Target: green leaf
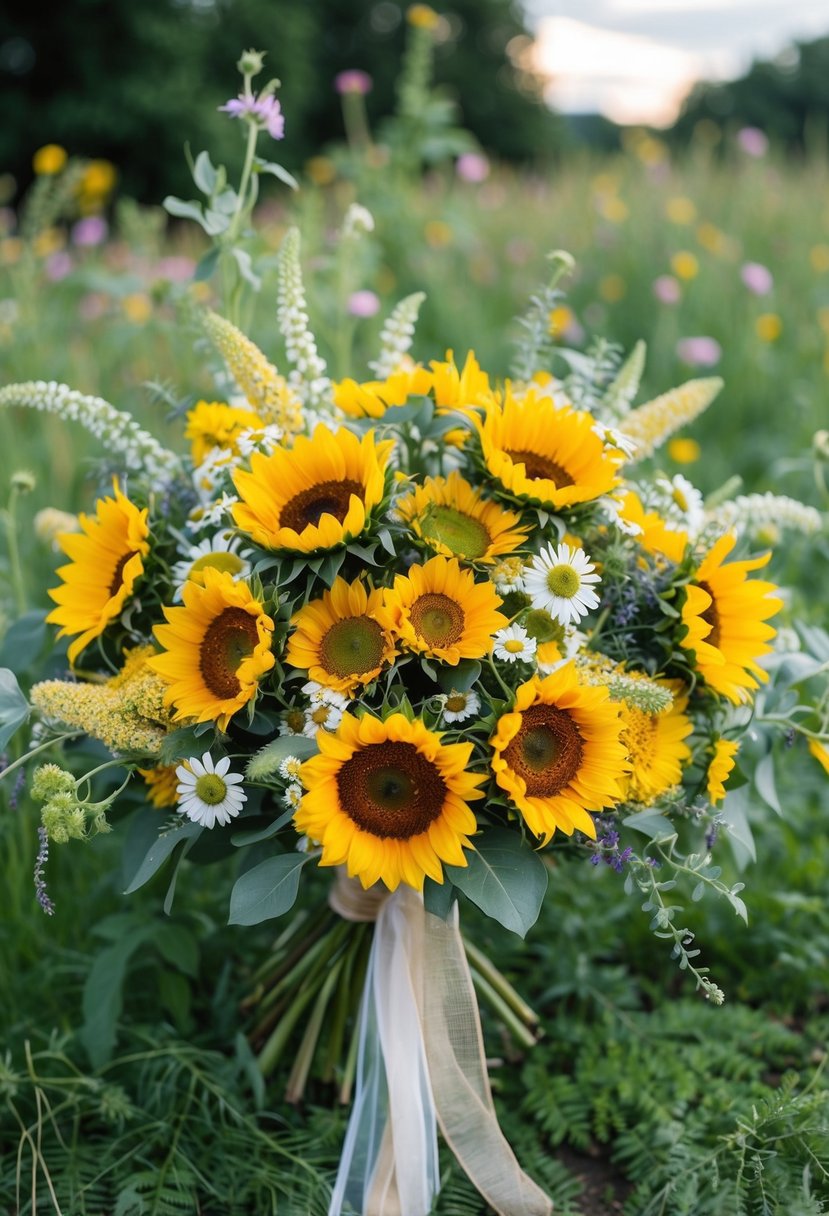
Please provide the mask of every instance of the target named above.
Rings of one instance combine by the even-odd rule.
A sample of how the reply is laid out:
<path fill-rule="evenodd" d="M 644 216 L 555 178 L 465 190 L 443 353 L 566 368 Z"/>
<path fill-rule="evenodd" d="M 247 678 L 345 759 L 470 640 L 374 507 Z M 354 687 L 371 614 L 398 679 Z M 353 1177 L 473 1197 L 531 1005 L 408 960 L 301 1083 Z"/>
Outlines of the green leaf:
<path fill-rule="evenodd" d="M 203 738 L 203 734 L 198 727 L 183 727 L 167 734 L 162 742 L 159 753 L 159 764 L 169 766 L 192 757 L 201 758 L 204 752 L 209 750 L 210 744 Z"/>
<path fill-rule="evenodd" d="M 446 871 L 452 883 L 483 911 L 523 938 L 536 921 L 547 886 L 547 870 L 538 855 L 522 841 L 518 834 L 503 828 L 495 828 L 474 839 L 475 852 L 467 853 L 468 863 L 466 868 L 447 866 Z"/>
<path fill-rule="evenodd" d="M 202 826 L 188 819 L 187 821 L 158 837 L 147 852 L 125 890 L 124 894 L 130 894 L 138 889 L 151 879 L 169 857 L 180 842 L 190 840 L 200 835 L 203 830 Z"/>
<path fill-rule="evenodd" d="M 41 654 L 48 633 L 45 621 L 46 611 L 35 610 L 26 613 L 11 624 L 4 637 L 0 651 L 0 668 L 5 667 L 18 674 L 27 670 Z"/>
<path fill-rule="evenodd" d="M 211 161 L 209 155 L 206 151 L 202 151 L 198 155 L 192 169 L 192 175 L 195 183 L 200 190 L 208 196 L 212 195 L 216 185 L 218 174 Z"/>
<path fill-rule="evenodd" d="M 230 221 L 229 217 L 222 213 L 211 208 L 207 208 L 203 217 L 200 221 L 206 233 L 212 236 L 219 235 L 227 230 L 230 225 Z"/>
<path fill-rule="evenodd" d="M 167 212 L 174 217 L 195 219 L 200 225 L 204 226 L 204 219 L 201 204 L 196 201 L 186 201 L 173 196 L 167 196 L 163 201 L 162 205 Z"/>
<path fill-rule="evenodd" d="M 209 279 L 213 273 L 218 263 L 220 255 L 220 250 L 214 247 L 207 251 L 198 262 L 194 274 L 194 281 L 205 281 Z"/>
<path fill-rule="evenodd" d="M 727 838 L 739 870 L 744 870 L 749 863 L 757 860 L 756 847 L 748 816 L 749 801 L 748 786 L 728 791 L 721 810 L 722 817 L 727 829 Z"/>
<path fill-rule="evenodd" d="M 676 835 L 676 829 L 666 817 L 653 810 L 647 809 L 625 817 L 623 823 L 637 831 L 641 832 L 652 839 L 663 839 Z"/>
<path fill-rule="evenodd" d="M 297 897 L 299 884 L 300 870 L 310 859 L 309 854 L 291 853 L 268 858 L 245 873 L 235 883 L 231 893 L 229 924 L 252 925 L 282 915 L 292 907 Z"/>
<path fill-rule="evenodd" d="M 9 741 L 29 716 L 30 708 L 26 698 L 20 689 L 14 672 L 7 668 L 0 668 L 0 750 L 4 749 Z"/>
<path fill-rule="evenodd" d="M 84 1019 L 79 1036 L 94 1068 L 99 1068 L 109 1060 L 116 1041 L 116 1029 L 122 1006 L 123 982 L 129 960 L 139 947 L 154 935 L 157 927 L 153 924 L 135 928 L 113 945 L 106 948 L 97 954 L 84 986 L 82 1007 Z"/>
<path fill-rule="evenodd" d="M 762 799 L 779 815 L 783 815 L 776 788 L 773 754 L 769 753 L 758 762 L 753 773 L 754 783 Z"/>
<path fill-rule="evenodd" d="M 440 885 L 427 876 L 424 885 L 424 904 L 426 911 L 445 921 L 449 916 L 452 906 L 456 899 L 456 895 L 453 884 L 447 879 Z"/>
<path fill-rule="evenodd" d="M 156 927 L 152 941 L 164 959 L 178 970 L 188 976 L 195 977 L 198 973 L 199 951 L 196 939 L 189 929 L 180 924 L 166 923 Z"/>
<path fill-rule="evenodd" d="M 266 161 L 257 157 L 254 161 L 254 166 L 257 172 L 273 175 L 294 190 L 298 190 L 298 183 L 292 175 L 278 163 Z"/>
<path fill-rule="evenodd" d="M 445 693 L 449 694 L 454 691 L 459 692 L 468 692 L 481 674 L 481 664 L 475 660 L 463 659 L 454 667 L 442 665 L 437 669 L 437 681 Z"/>
<path fill-rule="evenodd" d="M 231 837 L 231 843 L 237 847 L 244 847 L 270 839 L 293 818 L 294 810 L 290 808 L 263 828 L 258 830 L 237 831 Z"/>
<path fill-rule="evenodd" d="M 262 283 L 261 277 L 254 272 L 252 258 L 248 252 L 235 246 L 231 251 L 234 258 L 239 268 L 239 271 L 243 279 L 251 285 L 255 291 L 260 290 Z"/>

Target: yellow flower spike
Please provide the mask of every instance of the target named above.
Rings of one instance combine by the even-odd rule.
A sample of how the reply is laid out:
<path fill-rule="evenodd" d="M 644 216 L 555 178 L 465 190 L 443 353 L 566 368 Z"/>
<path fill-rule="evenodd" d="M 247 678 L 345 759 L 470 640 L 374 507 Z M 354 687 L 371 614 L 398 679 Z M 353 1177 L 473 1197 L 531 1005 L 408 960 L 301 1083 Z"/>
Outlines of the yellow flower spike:
<path fill-rule="evenodd" d="M 78 515 L 81 532 L 62 533 L 56 538 L 62 550 L 70 559 L 70 563 L 57 569 L 63 585 L 47 593 L 59 605 L 46 616 L 46 621 L 62 626 L 58 637 L 80 635 L 68 647 L 68 657 L 72 665 L 88 643 L 101 635 L 109 624 L 119 616 L 144 570 L 143 559 L 149 553 L 147 509 L 138 510 L 123 494 L 114 480 L 114 498 L 99 499 L 95 516 Z"/>
<path fill-rule="evenodd" d="M 623 434 L 637 443 L 635 459 L 639 460 L 648 457 L 678 430 L 687 425 L 705 411 L 721 390 L 724 381 L 719 377 L 708 377 L 688 381 L 674 389 L 638 407 L 625 416 L 618 426 Z"/>
<path fill-rule="evenodd" d="M 253 408 L 266 423 L 274 423 L 288 433 L 292 434 L 302 429 L 301 404 L 287 383 L 256 345 L 231 323 L 211 310 L 207 311 L 203 319 L 205 331 Z"/>
<path fill-rule="evenodd" d="M 577 829 L 594 839 L 597 831 L 590 814 L 614 805 L 623 795 L 622 781 L 630 767 L 621 735 L 623 725 L 618 704 L 610 700 L 607 688 L 582 685 L 572 661 L 544 679 L 535 677 L 518 688 L 513 709 L 499 718 L 491 743 L 493 751 L 491 766 L 496 782 L 518 809 L 532 832 L 546 843 L 557 829 L 570 836 Z"/>
<path fill-rule="evenodd" d="M 268 456 L 255 452 L 251 458 L 251 471 L 236 469 L 232 477 L 241 500 L 231 508 L 237 527 L 264 548 L 304 553 L 336 548 L 361 535 L 367 529 L 373 512 L 385 495 L 385 472 L 394 440 L 376 443 L 373 429 L 360 440 L 344 427 L 334 433 L 321 423 L 311 437 L 299 436 L 291 450 L 277 449 Z"/>
<path fill-rule="evenodd" d="M 770 641 L 776 634 L 775 628 L 765 622 L 782 608 L 782 601 L 775 595 L 777 588 L 773 583 L 748 578 L 749 573 L 768 564 L 770 553 L 751 559 L 726 563 L 726 558 L 736 543 L 735 535 L 729 533 L 718 540 L 704 559 L 686 588 L 686 597 L 681 613 L 687 633 L 679 642 L 684 649 L 694 652 L 695 665 L 706 684 L 734 704 L 750 702 L 753 691 L 769 678 L 756 660 L 771 651 Z"/>
<path fill-rule="evenodd" d="M 477 828 L 475 816 L 468 803 L 482 797 L 485 776 L 467 773 L 473 746 L 468 743 L 443 744 L 441 734 L 428 730 L 419 718 L 411 722 L 399 712 L 382 721 L 368 714 L 359 719 L 347 712 L 335 733 L 320 731 L 317 737 L 320 752 L 302 765 L 301 779 L 306 791 L 294 819 L 297 830 L 322 843 L 321 866 L 345 865 L 350 876 L 358 878 L 365 889 L 380 880 L 393 891 L 401 882 L 421 890 L 426 876 L 442 884 L 444 864 L 466 866 L 464 849 L 475 847 L 470 839 Z"/>

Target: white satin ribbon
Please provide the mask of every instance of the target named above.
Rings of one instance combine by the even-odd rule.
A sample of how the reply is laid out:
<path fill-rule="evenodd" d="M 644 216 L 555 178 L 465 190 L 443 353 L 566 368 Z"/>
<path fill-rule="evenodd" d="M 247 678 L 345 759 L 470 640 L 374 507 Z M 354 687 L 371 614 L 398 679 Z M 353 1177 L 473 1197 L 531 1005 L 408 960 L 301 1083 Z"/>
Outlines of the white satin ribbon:
<path fill-rule="evenodd" d="M 341 1216 L 345 1202 L 360 1216 L 428 1216 L 439 1187 L 436 1124 L 470 1179 L 499 1216 L 550 1216 L 553 1207 L 547 1196 L 523 1173 L 497 1122 L 488 1081 L 478 1007 L 460 932 L 456 904 L 447 922 L 425 912 L 421 895 L 403 886 L 380 906 L 361 1005 L 355 1098 L 328 1216 Z"/>

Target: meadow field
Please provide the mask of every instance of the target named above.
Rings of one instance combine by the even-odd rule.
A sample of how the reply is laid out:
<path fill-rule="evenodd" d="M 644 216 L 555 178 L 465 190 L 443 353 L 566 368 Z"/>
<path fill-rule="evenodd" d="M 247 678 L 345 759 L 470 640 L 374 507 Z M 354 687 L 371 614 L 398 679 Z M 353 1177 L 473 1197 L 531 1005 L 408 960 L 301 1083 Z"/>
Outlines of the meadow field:
<path fill-rule="evenodd" d="M 827 510 L 816 468 L 829 462 L 829 166 L 817 157 L 795 160 L 698 143 L 677 160 L 661 142 L 642 133 L 613 159 L 578 154 L 547 178 L 495 167 L 478 183 L 438 171 L 416 186 L 389 188 L 378 174 L 348 181 L 330 163 L 312 162 L 296 197 L 276 186 L 260 205 L 257 226 L 266 271 L 244 327 L 278 367 L 283 359 L 275 318 L 274 255 L 290 222 L 301 226 L 310 316 L 332 375 L 368 375 L 383 320 L 398 298 L 426 292 L 412 354 L 423 362 L 471 350 L 494 377 L 509 375 L 518 317 L 548 274 L 547 252 L 567 249 L 577 266 L 550 321 L 554 342 L 580 350 L 598 336 L 628 352 L 640 338 L 648 344 L 640 402 L 694 376 L 722 375 L 725 387 L 710 409 L 659 456 L 666 474 L 682 473 L 709 496 L 737 476 L 744 493 L 774 491 Z M 829 1210 L 829 998 L 827 773 L 798 743 L 775 801 L 748 805 L 757 858 L 736 860 L 724 836 L 712 848 L 727 878 L 747 883 L 748 926 L 725 903 L 695 902 L 684 911 L 706 965 L 727 996 L 721 1009 L 703 1001 L 611 864 L 554 867 L 544 908 L 525 945 L 469 908 L 474 937 L 540 1016 L 539 1042 L 525 1050 L 489 1008 L 483 1021 L 499 1118 L 523 1166 L 550 1192 L 559 1216 L 813 1216 Z M 4 787 L 0 826 L 0 1212 L 98 1216 L 164 1216 L 182 1212 L 323 1214 L 346 1118 L 329 1087 L 316 1087 L 299 1109 L 283 1103 L 284 1069 L 261 1079 L 246 1041 L 243 998 L 277 931 L 267 922 L 244 932 L 227 924 L 216 875 L 195 865 L 182 870 L 177 908 L 163 915 L 164 878 L 124 897 L 118 831 L 88 844 L 52 849 L 47 876 L 56 915 L 44 917 L 34 898 L 37 809 L 18 789 Z M 0 244 L 0 366 L 3 382 L 58 380 L 126 409 L 162 439 L 180 443 L 172 407 L 213 393 L 186 299 L 203 246 L 191 226 L 118 198 L 97 231 L 57 222 L 22 232 L 7 207 Z M 107 466 L 93 439 L 57 418 L 11 408 L 0 419 L 0 494 L 7 497 L 15 474 L 30 470 L 35 484 L 4 517 L 22 556 L 22 587 L 14 587 L 6 556 L 0 574 L 4 626 L 23 611 L 44 610 L 59 556 L 33 528 L 36 512 L 87 509 Z M 772 560 L 770 578 L 793 586 L 791 610 L 808 624 L 826 626 L 829 538 L 789 536 Z M 330 234 L 354 200 L 372 211 L 376 230 L 345 269 L 334 256 Z M 479 1216 L 488 1210 L 447 1155 L 437 1214 Z M 31 639 L 15 633 L 0 659 L 31 679 L 45 647 L 33 617 Z M 211 281 L 196 285 L 199 302 L 220 304 Z M 103 1034 L 112 1041 L 103 1062 L 91 1047 Z"/>

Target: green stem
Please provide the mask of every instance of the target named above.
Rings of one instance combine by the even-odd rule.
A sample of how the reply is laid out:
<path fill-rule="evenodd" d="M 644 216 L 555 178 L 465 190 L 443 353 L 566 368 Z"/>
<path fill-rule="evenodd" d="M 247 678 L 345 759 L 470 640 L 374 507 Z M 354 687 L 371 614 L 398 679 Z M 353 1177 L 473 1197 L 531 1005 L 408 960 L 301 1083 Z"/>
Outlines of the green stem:
<path fill-rule="evenodd" d="M 0 781 L 16 769 L 27 762 L 37 754 L 57 744 L 72 738 L 77 738 L 84 733 L 80 731 L 71 731 L 55 737 L 35 747 L 13 762 L 0 772 Z"/>
<path fill-rule="evenodd" d="M 519 1044 L 528 1049 L 534 1047 L 536 1042 L 536 1037 L 519 1019 L 507 1003 L 487 980 L 473 967 L 471 971 L 474 984 L 479 994 L 493 1010 L 499 1019 L 503 1021 Z"/>
<path fill-rule="evenodd" d="M 322 1027 L 323 1020 L 333 989 L 339 978 L 343 967 L 344 959 L 341 954 L 330 968 L 327 976 L 321 988 L 309 1019 L 286 1086 L 285 1098 L 288 1103 L 295 1103 L 301 1101 Z"/>
<path fill-rule="evenodd" d="M 20 495 L 18 489 L 13 485 L 10 491 L 7 510 L 5 516 L 10 579 L 15 599 L 18 615 L 23 615 L 26 611 L 27 606 L 25 585 L 18 543 L 16 509 L 18 499 Z"/>
<path fill-rule="evenodd" d="M 470 963 L 480 975 L 486 979 L 527 1027 L 532 1028 L 538 1025 L 539 1018 L 532 1008 L 527 1005 L 506 978 L 482 952 L 469 941 L 464 938 L 464 948 Z"/>

